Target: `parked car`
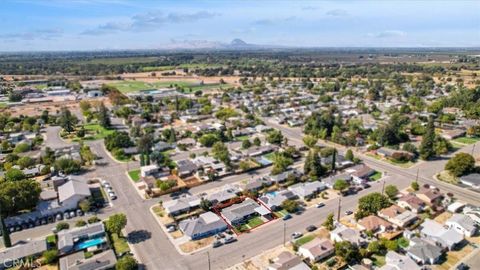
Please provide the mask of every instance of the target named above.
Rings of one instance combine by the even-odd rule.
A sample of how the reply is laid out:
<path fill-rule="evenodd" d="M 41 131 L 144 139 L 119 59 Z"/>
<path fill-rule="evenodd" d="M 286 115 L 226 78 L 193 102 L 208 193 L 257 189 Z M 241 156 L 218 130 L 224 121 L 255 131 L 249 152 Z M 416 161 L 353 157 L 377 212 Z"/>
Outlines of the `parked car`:
<path fill-rule="evenodd" d="M 84 214 L 84 213 L 81 209 L 77 209 L 76 213 L 78 217 L 79 216 L 83 216 Z"/>
<path fill-rule="evenodd" d="M 231 236 L 226 236 L 224 239 L 224 244 L 232 243 L 233 242 L 237 241 L 237 239 L 235 237 Z"/>
<path fill-rule="evenodd" d="M 216 248 L 222 245 L 223 243 L 221 241 L 217 240 L 213 242 L 212 245 L 213 248 Z"/>
<path fill-rule="evenodd" d="M 108 194 L 111 199 L 112 200 L 116 200 L 117 198 L 117 197 L 114 192 L 109 192 Z"/>
<path fill-rule="evenodd" d="M 282 217 L 284 218 L 281 219 L 286 220 L 290 219 L 293 217 L 289 214 L 288 214 Z"/>
<path fill-rule="evenodd" d="M 320 208 L 325 206 L 325 203 L 319 203 L 315 205 L 317 206 L 315 207 Z"/>
<path fill-rule="evenodd" d="M 76 216 L 76 215 L 75 211 L 70 211 L 70 213 L 69 213 L 71 218 L 77 217 Z"/>
<path fill-rule="evenodd" d="M 346 212 L 345 210 L 345 215 L 349 215 L 353 214 L 353 211 L 349 210 L 347 210 Z"/>
<path fill-rule="evenodd" d="M 316 230 L 318 228 L 316 226 L 312 225 L 311 225 L 307 227 L 306 230 L 307 232 L 311 232 Z"/>
<path fill-rule="evenodd" d="M 63 215 L 65 219 L 70 219 L 71 218 L 69 212 L 67 211 L 63 213 L 65 214 Z"/>
<path fill-rule="evenodd" d="M 456 270 L 466 270 L 470 269 L 470 267 L 464 263 L 460 263 L 456 268 Z"/>
<path fill-rule="evenodd" d="M 294 239 L 296 239 L 301 237 L 304 235 L 300 232 L 296 232 L 292 233 L 291 237 Z"/>
<path fill-rule="evenodd" d="M 64 220 L 63 219 L 63 215 L 60 213 L 59 212 L 56 216 L 56 221 Z"/>
<path fill-rule="evenodd" d="M 171 232 L 169 233 L 176 231 L 176 227 L 173 225 L 167 227 L 167 232 Z"/>

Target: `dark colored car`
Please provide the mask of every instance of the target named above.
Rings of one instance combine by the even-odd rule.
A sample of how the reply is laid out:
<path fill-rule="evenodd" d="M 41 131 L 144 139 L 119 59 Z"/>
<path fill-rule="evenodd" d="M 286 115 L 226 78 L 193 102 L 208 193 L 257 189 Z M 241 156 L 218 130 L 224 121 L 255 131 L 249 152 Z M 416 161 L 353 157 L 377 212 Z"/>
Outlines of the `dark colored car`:
<path fill-rule="evenodd" d="M 316 226 L 312 225 L 311 225 L 307 227 L 306 230 L 308 232 L 312 232 L 316 230 L 318 228 Z"/>
<path fill-rule="evenodd" d="M 286 220 L 290 219 L 293 217 L 289 214 L 288 214 L 282 217 L 284 218 L 281 219 Z"/>

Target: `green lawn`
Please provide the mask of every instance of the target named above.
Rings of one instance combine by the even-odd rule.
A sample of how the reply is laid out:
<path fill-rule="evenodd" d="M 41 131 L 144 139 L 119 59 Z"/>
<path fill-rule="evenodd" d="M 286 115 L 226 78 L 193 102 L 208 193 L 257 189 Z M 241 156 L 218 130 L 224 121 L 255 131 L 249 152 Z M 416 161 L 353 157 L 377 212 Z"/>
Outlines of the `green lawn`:
<path fill-rule="evenodd" d="M 242 136 L 235 137 L 235 140 L 240 141 L 244 141 L 249 139 L 250 137 L 246 135 Z"/>
<path fill-rule="evenodd" d="M 288 214 L 288 212 L 286 210 L 282 209 L 282 210 L 275 212 L 275 215 L 278 217 L 282 218 Z"/>
<path fill-rule="evenodd" d="M 5 102 L 0 102 L 0 108 L 4 108 L 8 107 L 7 103 Z"/>
<path fill-rule="evenodd" d="M 463 144 L 473 144 L 480 141 L 480 137 L 460 137 L 455 139 L 452 141 L 458 143 Z"/>
<path fill-rule="evenodd" d="M 381 267 L 386 264 L 385 260 L 385 256 L 379 256 L 381 255 L 374 254 L 374 256 L 373 254 L 371 258 L 372 260 L 374 265 L 378 267 Z"/>
<path fill-rule="evenodd" d="M 138 182 L 140 179 L 140 169 L 135 169 L 137 170 L 132 170 L 128 172 L 128 174 L 130 177 L 134 182 Z"/>
<path fill-rule="evenodd" d="M 274 155 L 276 153 L 272 152 L 265 155 L 263 155 L 263 157 L 271 161 L 273 161 Z"/>
<path fill-rule="evenodd" d="M 50 235 L 46 237 L 46 240 L 48 244 L 55 245 L 57 241 L 56 240 L 56 236 L 54 235 Z"/>
<path fill-rule="evenodd" d="M 264 223 L 262 219 L 259 217 L 255 217 L 251 219 L 250 219 L 247 224 L 251 227 L 249 228 L 253 228 L 260 225 Z"/>
<path fill-rule="evenodd" d="M 382 177 L 382 173 L 377 171 L 373 174 L 373 175 L 368 178 L 372 181 L 376 181 L 378 180 Z"/>
<path fill-rule="evenodd" d="M 303 245 L 311 241 L 315 238 L 315 235 L 310 235 L 312 234 L 308 235 L 302 237 L 295 241 L 295 243 L 298 247 L 299 246 Z"/>
<path fill-rule="evenodd" d="M 86 129 L 86 133 L 83 138 L 79 138 L 77 137 L 72 140 L 75 141 L 80 141 L 84 140 L 85 141 L 94 140 L 98 140 L 103 139 L 107 136 L 113 133 L 115 131 L 112 129 L 107 129 L 95 123 L 91 123 L 89 124 L 85 124 L 84 127 L 85 131 Z"/>

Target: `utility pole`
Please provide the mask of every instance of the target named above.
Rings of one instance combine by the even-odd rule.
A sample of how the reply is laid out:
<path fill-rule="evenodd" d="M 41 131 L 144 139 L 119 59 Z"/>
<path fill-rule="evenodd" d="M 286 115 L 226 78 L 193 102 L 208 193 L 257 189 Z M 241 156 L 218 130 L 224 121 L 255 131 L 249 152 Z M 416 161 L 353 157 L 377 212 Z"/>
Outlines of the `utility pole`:
<path fill-rule="evenodd" d="M 419 168 L 417 168 L 417 170 L 415 182 L 419 183 L 418 182 L 419 172 Z"/>
<path fill-rule="evenodd" d="M 209 251 L 207 251 L 208 265 L 208 269 L 211 270 L 211 265 Z"/>
<path fill-rule="evenodd" d="M 341 197 L 339 197 L 339 202 L 338 206 L 337 219 L 338 223 L 340 220 L 341 205 Z"/>
<path fill-rule="evenodd" d="M 474 152 L 476 144 L 473 144 L 472 148 L 472 152 L 471 153 L 472 157 L 474 157 Z"/>
<path fill-rule="evenodd" d="M 283 226 L 284 224 L 283 229 L 283 245 L 285 248 L 286 242 L 286 224 L 284 221 Z"/>

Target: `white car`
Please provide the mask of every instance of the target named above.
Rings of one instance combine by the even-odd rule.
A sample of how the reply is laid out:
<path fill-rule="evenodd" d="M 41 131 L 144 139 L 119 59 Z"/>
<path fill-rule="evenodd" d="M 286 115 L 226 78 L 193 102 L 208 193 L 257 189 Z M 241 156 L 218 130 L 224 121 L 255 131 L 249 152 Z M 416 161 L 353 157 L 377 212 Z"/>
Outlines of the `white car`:
<path fill-rule="evenodd" d="M 116 200 L 117 198 L 116 194 L 114 192 L 110 192 L 108 193 L 109 197 L 113 200 Z"/>
<path fill-rule="evenodd" d="M 291 235 L 293 239 L 296 239 L 301 237 L 304 235 L 300 232 L 293 232 L 295 233 L 291 233 L 293 234 Z"/>

